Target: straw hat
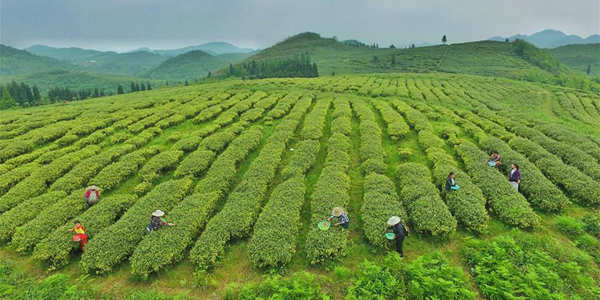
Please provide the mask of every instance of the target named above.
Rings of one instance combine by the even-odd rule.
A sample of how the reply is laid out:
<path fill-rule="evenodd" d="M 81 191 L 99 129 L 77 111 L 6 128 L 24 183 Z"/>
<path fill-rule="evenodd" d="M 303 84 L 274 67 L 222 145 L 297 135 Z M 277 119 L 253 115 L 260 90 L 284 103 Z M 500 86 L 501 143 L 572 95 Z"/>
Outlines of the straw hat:
<path fill-rule="evenodd" d="M 401 222 L 401 221 L 400 217 L 396 216 L 393 216 L 388 219 L 387 223 L 389 226 L 393 226 Z"/>
<path fill-rule="evenodd" d="M 334 207 L 332 211 L 332 215 L 336 217 L 338 217 L 342 215 L 344 211 L 343 208 L 339 207 Z"/>
<path fill-rule="evenodd" d="M 160 217 L 164 216 L 165 213 L 161 210 L 157 210 L 153 212 L 152 215 L 153 216 Z"/>
<path fill-rule="evenodd" d="M 99 190 L 99 187 L 98 187 L 94 185 L 90 186 L 86 189 L 93 190 Z"/>

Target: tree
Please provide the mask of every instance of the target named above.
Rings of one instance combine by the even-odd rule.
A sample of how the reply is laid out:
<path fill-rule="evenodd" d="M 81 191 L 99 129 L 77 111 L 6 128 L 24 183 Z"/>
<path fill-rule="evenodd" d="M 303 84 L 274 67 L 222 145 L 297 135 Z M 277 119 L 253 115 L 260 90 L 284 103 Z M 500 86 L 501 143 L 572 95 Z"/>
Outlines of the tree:
<path fill-rule="evenodd" d="M 411 48 L 416 48 L 414 42 L 412 45 L 411 43 Z"/>
<path fill-rule="evenodd" d="M 395 49 L 396 47 L 392 44 L 388 47 L 391 49 Z"/>
<path fill-rule="evenodd" d="M 229 70 L 228 72 L 229 76 L 233 76 L 234 74 L 234 69 L 233 64 L 230 64 L 229 66 Z"/>
<path fill-rule="evenodd" d="M 586 71 L 587 75 L 591 75 L 591 64 L 589 64 Z"/>
<path fill-rule="evenodd" d="M 189 85 L 188 80 L 185 80 L 184 85 L 187 86 Z"/>
<path fill-rule="evenodd" d="M 120 84 L 117 89 L 117 94 L 124 94 L 124 90 L 122 86 Z"/>
<path fill-rule="evenodd" d="M 146 89 L 146 87 L 144 83 L 141 83 L 140 86 L 141 91 L 145 91 Z"/>
<path fill-rule="evenodd" d="M 506 38 L 505 41 L 507 44 L 509 42 L 509 38 Z"/>
<path fill-rule="evenodd" d="M 446 35 L 443 35 L 442 40 L 441 39 L 442 43 L 446 44 L 447 43 L 447 39 Z"/>
<path fill-rule="evenodd" d="M 396 65 L 396 60 L 395 55 L 392 55 L 391 58 L 391 65 L 392 67 Z"/>
<path fill-rule="evenodd" d="M 100 93 L 98 88 L 95 88 L 94 90 L 93 97 L 95 98 L 100 97 Z"/>
<path fill-rule="evenodd" d="M 148 81 L 147 85 L 146 89 L 147 87 L 147 90 L 152 90 L 150 83 Z"/>
<path fill-rule="evenodd" d="M 210 71 L 209 71 L 206 77 L 207 78 L 211 78 L 212 74 Z"/>
<path fill-rule="evenodd" d="M 32 89 L 32 90 L 34 101 L 36 104 L 41 102 L 41 96 L 39 88 L 35 85 L 34 85 Z"/>
<path fill-rule="evenodd" d="M 377 60 L 379 60 L 377 56 L 373 56 L 372 61 L 373 62 L 375 63 L 379 61 Z"/>
<path fill-rule="evenodd" d="M 136 86 L 134 82 L 131 82 L 130 87 L 130 92 L 135 92 L 136 90 Z"/>
<path fill-rule="evenodd" d="M 12 107 L 17 106 L 17 104 L 11 96 L 7 87 L 3 86 L 0 90 L 0 109 L 7 109 Z"/>

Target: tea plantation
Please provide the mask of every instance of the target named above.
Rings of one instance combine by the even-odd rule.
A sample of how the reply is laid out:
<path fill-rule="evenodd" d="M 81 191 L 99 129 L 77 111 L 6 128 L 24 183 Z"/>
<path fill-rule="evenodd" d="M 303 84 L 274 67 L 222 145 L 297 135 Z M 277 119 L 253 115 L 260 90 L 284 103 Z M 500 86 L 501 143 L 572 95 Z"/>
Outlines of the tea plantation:
<path fill-rule="evenodd" d="M 25 300 L 49 293 L 61 299 L 75 298 L 72 289 L 85 289 L 87 298 L 171 299 L 175 298 L 242 299 L 563 299 L 600 299 L 600 115 L 600 95 L 573 89 L 490 77 L 464 75 L 407 73 L 320 77 L 308 79 L 235 80 L 154 90 L 76 102 L 0 112 L 0 258 L 0 297 Z M 401 216 L 412 230 L 405 243 L 405 257 L 401 259 L 384 235 L 386 220 L 393 215 Z M 334 227 L 324 232 L 316 226 L 337 206 L 347 208 L 351 228 Z M 90 236 L 86 251 L 81 253 L 68 231 L 77 218 Z M 173 226 L 145 234 L 152 211 L 162 209 Z M 82 198 L 88 185 L 101 187 L 99 204 L 89 207 Z M 523 179 L 518 192 L 506 179 L 513 163 L 519 164 Z M 454 171 L 460 190 L 446 193 L 444 186 L 449 173 Z M 486 165 L 490 151 L 498 151 L 503 159 L 499 168 Z"/>

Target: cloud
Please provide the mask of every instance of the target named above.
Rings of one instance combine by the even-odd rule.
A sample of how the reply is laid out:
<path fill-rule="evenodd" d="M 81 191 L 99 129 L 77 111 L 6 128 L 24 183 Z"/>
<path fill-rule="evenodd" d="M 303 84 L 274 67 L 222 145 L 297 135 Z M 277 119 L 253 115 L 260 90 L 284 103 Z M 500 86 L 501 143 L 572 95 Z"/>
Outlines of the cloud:
<path fill-rule="evenodd" d="M 442 34 L 447 34 L 451 41 L 461 41 L 485 39 L 495 35 L 511 35 L 517 33 L 532 33 L 549 27 L 584 36 L 600 32 L 600 9 L 598 0 L 581 0 L 477 1 L 473 0 L 453 1 L 431 0 L 425 1 L 373 0 L 206 0 L 198 1 L 174 0 L 0 0 L 0 42 L 23 48 L 36 43 L 44 43 L 54 45 L 124 50 L 144 46 L 159 48 L 177 47 L 211 41 L 228 41 L 245 47 L 266 47 L 291 35 L 305 31 L 319 32 L 326 36 L 336 35 L 341 39 L 353 38 L 385 45 L 392 43 L 400 45 L 423 41 L 437 41 Z"/>

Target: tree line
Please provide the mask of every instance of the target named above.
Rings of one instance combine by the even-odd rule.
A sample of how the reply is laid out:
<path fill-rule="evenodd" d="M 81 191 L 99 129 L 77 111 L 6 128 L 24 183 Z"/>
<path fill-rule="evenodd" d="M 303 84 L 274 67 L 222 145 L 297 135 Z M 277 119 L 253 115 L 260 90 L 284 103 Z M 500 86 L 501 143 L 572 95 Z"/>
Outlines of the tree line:
<path fill-rule="evenodd" d="M 297 56 L 283 59 L 273 59 L 257 61 L 253 60 L 250 62 L 237 65 L 230 64 L 227 73 L 227 77 L 258 78 L 271 78 L 294 77 L 317 77 L 319 76 L 317 64 L 311 61 L 311 57 L 307 54 L 302 54 Z"/>
<path fill-rule="evenodd" d="M 39 88 L 35 85 L 31 86 L 23 82 L 19 83 L 13 81 L 4 85 L 0 85 L 0 109 L 7 109 L 13 107 L 27 107 L 64 101 L 74 101 L 113 95 L 114 91 L 105 91 L 105 89 L 97 88 L 80 89 L 78 90 L 65 87 L 55 87 L 49 90 L 46 96 L 42 96 Z M 151 83 L 141 83 L 131 82 L 128 92 L 121 84 L 117 86 L 116 94 L 124 94 L 130 92 L 135 92 L 139 91 L 152 90 Z"/>

